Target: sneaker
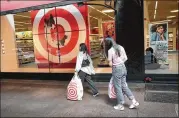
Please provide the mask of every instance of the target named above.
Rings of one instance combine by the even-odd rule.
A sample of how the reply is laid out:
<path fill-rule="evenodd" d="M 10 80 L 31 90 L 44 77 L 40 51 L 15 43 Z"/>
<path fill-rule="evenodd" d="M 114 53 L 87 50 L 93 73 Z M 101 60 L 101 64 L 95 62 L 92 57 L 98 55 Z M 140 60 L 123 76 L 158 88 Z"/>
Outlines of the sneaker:
<path fill-rule="evenodd" d="M 99 95 L 99 93 L 97 93 L 92 96 L 95 97 Z"/>
<path fill-rule="evenodd" d="M 120 104 L 115 106 L 114 105 L 114 109 L 122 111 L 124 110 L 124 106 Z"/>
<path fill-rule="evenodd" d="M 133 103 L 128 107 L 131 109 L 135 108 L 140 105 L 139 104 L 138 102 L 137 102 Z"/>

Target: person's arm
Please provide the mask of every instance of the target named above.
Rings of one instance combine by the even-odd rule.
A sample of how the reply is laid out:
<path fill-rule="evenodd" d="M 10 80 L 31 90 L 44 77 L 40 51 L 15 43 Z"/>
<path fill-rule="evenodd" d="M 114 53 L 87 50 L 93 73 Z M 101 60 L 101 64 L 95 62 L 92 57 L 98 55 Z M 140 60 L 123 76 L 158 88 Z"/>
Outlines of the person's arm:
<path fill-rule="evenodd" d="M 111 54 L 110 50 L 108 50 L 108 58 L 109 66 L 112 66 L 112 52 Z"/>
<path fill-rule="evenodd" d="M 120 59 L 123 63 L 127 61 L 127 59 L 128 59 L 125 51 L 123 47 L 121 45 L 120 47 L 120 51 L 121 49 L 120 54 L 120 58 L 119 56 Z"/>
<path fill-rule="evenodd" d="M 81 69 L 82 62 L 83 60 L 83 56 L 81 52 L 80 52 L 77 57 L 76 63 L 75 72 L 78 73 Z"/>

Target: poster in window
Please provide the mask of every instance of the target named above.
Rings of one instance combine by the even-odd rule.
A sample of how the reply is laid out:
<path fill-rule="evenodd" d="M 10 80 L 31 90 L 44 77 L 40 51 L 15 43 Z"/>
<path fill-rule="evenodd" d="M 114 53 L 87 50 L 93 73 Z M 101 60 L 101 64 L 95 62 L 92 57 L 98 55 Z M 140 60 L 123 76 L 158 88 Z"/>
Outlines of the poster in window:
<path fill-rule="evenodd" d="M 150 37 L 150 47 L 153 48 L 154 52 L 154 56 L 156 57 L 158 63 L 161 64 L 168 64 L 168 23 L 156 23 L 154 24 L 149 24 L 149 29 L 150 27 L 149 31 Z"/>

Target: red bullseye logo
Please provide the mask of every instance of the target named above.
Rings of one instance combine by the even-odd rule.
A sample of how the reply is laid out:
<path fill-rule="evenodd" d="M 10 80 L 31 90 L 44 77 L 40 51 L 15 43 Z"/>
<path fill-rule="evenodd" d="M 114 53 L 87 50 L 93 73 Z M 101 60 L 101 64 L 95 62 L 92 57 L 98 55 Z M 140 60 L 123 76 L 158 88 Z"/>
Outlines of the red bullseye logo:
<path fill-rule="evenodd" d="M 65 63 L 69 62 L 75 58 L 78 52 L 80 43 L 84 43 L 87 39 L 87 28 L 86 23 L 87 19 L 85 15 L 86 15 L 87 9 L 86 11 L 86 7 L 82 8 L 79 8 L 74 5 L 68 5 L 66 6 L 53 8 L 45 9 L 45 14 L 43 9 L 38 11 L 34 17 L 35 17 L 33 21 L 33 33 L 34 45 L 35 49 L 38 53 L 38 57 L 36 57 L 37 60 L 44 59 L 54 63 L 59 63 L 59 55 L 60 57 L 60 63 Z"/>
<path fill-rule="evenodd" d="M 78 99 L 77 92 L 77 84 L 75 83 L 70 83 L 69 87 L 68 88 L 68 92 L 67 90 L 68 94 L 67 92 L 67 98 L 71 100 L 77 100 Z"/>

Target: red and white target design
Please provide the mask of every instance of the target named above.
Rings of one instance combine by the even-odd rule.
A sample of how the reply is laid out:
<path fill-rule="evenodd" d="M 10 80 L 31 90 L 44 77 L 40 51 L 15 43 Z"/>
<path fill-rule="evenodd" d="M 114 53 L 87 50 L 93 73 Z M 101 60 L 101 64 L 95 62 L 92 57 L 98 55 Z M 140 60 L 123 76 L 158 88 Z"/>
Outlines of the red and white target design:
<path fill-rule="evenodd" d="M 89 46 L 89 41 L 88 36 L 89 38 L 88 27 L 88 23 L 87 14 L 88 16 L 87 6 L 83 6 L 79 7 L 76 5 L 69 5 L 65 6 L 59 7 L 54 8 L 44 9 L 36 11 L 32 11 L 31 14 L 33 25 L 33 36 L 34 44 L 35 56 L 38 63 L 45 63 L 49 62 L 54 63 L 59 63 L 59 57 L 58 52 L 59 52 L 57 44 L 58 43 L 57 39 L 62 40 L 65 35 L 68 36 L 66 37 L 64 45 L 60 45 L 60 63 L 75 63 L 75 59 L 79 50 L 79 47 L 80 43 L 87 43 L 88 48 Z M 51 15 L 52 15 L 55 22 L 51 27 L 49 26 L 45 27 L 44 28 L 45 24 L 44 20 L 49 18 L 50 16 Z"/>
<path fill-rule="evenodd" d="M 111 98 L 116 98 L 116 94 L 115 89 L 113 84 L 111 84 Z"/>
<path fill-rule="evenodd" d="M 77 84 L 75 82 L 71 82 L 73 83 L 70 83 L 67 89 L 67 99 L 72 100 L 78 100 L 77 89 Z"/>

